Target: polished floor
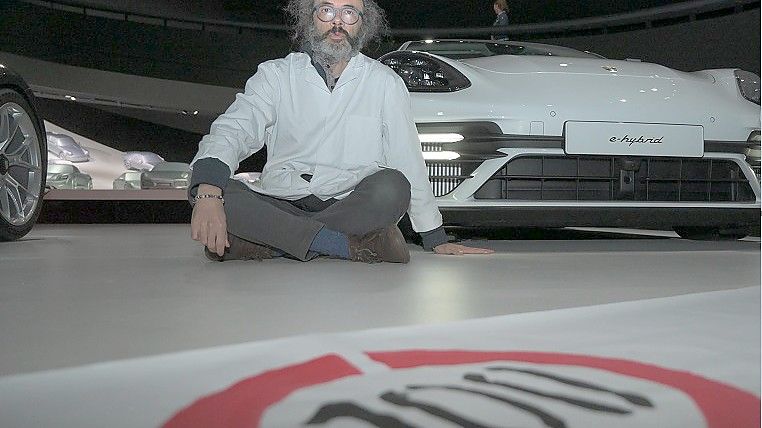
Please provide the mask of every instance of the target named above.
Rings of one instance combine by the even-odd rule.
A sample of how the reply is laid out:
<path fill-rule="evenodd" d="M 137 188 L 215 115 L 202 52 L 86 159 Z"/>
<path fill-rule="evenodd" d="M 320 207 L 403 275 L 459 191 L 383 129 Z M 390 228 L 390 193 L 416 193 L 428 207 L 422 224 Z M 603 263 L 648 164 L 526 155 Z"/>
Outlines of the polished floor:
<path fill-rule="evenodd" d="M 380 327 L 428 324 L 501 315 L 672 296 L 760 285 L 760 238 L 734 242 L 702 242 L 680 239 L 672 233 L 619 230 L 588 230 L 544 231 L 483 239 L 472 233 L 470 243 L 495 249 L 497 254 L 486 256 L 436 256 L 411 245 L 412 261 L 407 265 L 369 265 L 332 260 L 320 260 L 304 263 L 283 259 L 258 262 L 211 263 L 203 257 L 201 248 L 189 238 L 189 225 L 39 225 L 21 241 L 0 244 L 0 376 L 200 348 L 322 332 L 338 332 Z"/>

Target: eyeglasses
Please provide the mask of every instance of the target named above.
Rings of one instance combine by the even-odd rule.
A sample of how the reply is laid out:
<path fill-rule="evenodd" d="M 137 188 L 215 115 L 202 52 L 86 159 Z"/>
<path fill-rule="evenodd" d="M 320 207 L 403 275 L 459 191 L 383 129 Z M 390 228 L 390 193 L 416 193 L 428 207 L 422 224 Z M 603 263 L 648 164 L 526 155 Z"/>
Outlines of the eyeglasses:
<path fill-rule="evenodd" d="M 328 5 L 320 5 L 313 8 L 313 12 L 317 12 L 317 18 L 323 22 L 329 22 L 333 21 L 338 13 L 342 22 L 348 25 L 352 25 L 358 22 L 358 21 L 364 14 L 353 7 L 346 7 L 338 8 Z"/>

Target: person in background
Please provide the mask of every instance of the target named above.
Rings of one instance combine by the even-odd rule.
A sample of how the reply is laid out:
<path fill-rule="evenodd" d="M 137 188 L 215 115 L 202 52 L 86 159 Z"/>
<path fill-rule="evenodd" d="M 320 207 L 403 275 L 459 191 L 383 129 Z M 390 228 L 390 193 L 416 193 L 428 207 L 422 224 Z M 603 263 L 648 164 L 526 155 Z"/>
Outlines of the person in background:
<path fill-rule="evenodd" d="M 493 3 L 493 9 L 497 17 L 493 24 L 494 27 L 505 27 L 509 25 L 509 8 L 506 0 L 495 0 Z M 504 33 L 499 34 L 493 34 L 491 37 L 492 40 L 509 40 L 508 34 Z"/>
<path fill-rule="evenodd" d="M 305 261 L 321 256 L 370 263 L 383 262 L 408 263 L 409 249 L 396 223 L 407 211 L 414 230 L 421 234 L 424 248 L 443 255 L 486 254 L 493 251 L 448 242 L 431 188 L 412 114 L 410 96 L 402 79 L 387 66 L 360 53 L 365 44 L 380 35 L 387 26 L 383 11 L 373 0 L 290 0 L 286 8 L 293 21 L 293 39 L 302 49 L 283 58 L 262 63 L 230 107 L 212 123 L 210 133 L 202 138 L 192 165 L 193 172 L 188 194 L 192 204 L 191 237 L 204 245 L 207 258 L 215 261 L 264 259 L 286 256 Z M 241 161 L 267 146 L 267 160 L 259 180 L 252 183 L 232 178 Z"/>

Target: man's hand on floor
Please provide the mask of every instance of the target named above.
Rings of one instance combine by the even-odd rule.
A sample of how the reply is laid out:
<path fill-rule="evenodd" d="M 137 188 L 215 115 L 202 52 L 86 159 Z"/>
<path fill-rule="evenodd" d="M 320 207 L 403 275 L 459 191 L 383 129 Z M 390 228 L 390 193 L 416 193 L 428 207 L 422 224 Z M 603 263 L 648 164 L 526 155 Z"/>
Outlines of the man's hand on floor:
<path fill-rule="evenodd" d="M 444 243 L 446 244 L 441 244 L 433 248 L 433 250 L 436 254 L 453 255 L 476 254 L 490 254 L 494 253 L 494 250 L 482 248 L 470 247 L 458 244 L 452 243 Z"/>
<path fill-rule="evenodd" d="M 195 203 L 192 214 L 191 227 L 191 238 L 205 245 L 211 251 L 221 256 L 224 255 L 225 248 L 230 246 L 227 236 L 226 221 L 226 217 L 221 200 L 208 198 L 210 199 L 200 199 Z"/>

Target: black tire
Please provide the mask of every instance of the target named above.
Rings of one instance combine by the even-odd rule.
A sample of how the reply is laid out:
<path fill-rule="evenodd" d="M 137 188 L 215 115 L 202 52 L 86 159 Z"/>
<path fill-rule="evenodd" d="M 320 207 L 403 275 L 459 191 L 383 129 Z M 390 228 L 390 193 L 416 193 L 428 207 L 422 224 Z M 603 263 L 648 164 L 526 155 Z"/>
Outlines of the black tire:
<path fill-rule="evenodd" d="M 674 231 L 682 238 L 694 240 L 711 241 L 726 241 L 739 240 L 749 235 L 751 231 L 745 228 L 731 228 L 725 229 L 714 227 L 673 227 Z"/>
<path fill-rule="evenodd" d="M 0 241 L 9 241 L 16 240 L 24 236 L 32 229 L 38 218 L 41 210 L 45 186 L 45 179 L 47 167 L 47 147 L 45 131 L 34 108 L 28 102 L 25 97 L 15 90 L 6 88 L 0 89 L 0 107 L 8 103 L 14 103 L 20 107 L 31 120 L 34 130 L 37 135 L 38 147 L 40 151 L 41 184 L 39 193 L 32 209 L 31 214 L 27 220 L 19 224 L 13 224 L 5 219 L 0 212 Z"/>

